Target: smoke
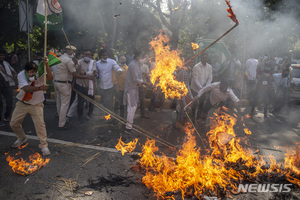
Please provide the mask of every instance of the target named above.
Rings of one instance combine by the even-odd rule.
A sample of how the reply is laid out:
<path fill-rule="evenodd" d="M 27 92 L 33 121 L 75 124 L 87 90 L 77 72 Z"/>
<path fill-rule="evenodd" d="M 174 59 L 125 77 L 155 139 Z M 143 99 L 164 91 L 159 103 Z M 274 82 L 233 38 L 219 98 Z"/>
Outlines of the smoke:
<path fill-rule="evenodd" d="M 290 49 L 294 50 L 294 44 L 300 39 L 298 34 L 300 30 L 299 23 L 296 12 L 300 7 L 295 0 L 285 0 L 270 9 L 266 7 L 261 0 L 253 0 L 249 1 L 241 0 L 236 0 L 231 2 L 234 10 L 240 22 L 240 25 L 237 29 L 236 35 L 238 36 L 240 45 L 238 46 L 243 46 L 246 54 L 252 53 L 258 57 L 262 57 L 263 55 L 280 56 L 282 57 L 286 55 Z"/>

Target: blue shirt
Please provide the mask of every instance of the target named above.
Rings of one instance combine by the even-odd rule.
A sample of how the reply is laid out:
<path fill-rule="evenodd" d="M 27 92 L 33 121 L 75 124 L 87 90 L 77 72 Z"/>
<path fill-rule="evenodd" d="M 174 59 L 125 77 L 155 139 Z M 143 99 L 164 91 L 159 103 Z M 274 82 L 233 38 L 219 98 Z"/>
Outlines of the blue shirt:
<path fill-rule="evenodd" d="M 121 72 L 123 71 L 116 62 L 115 60 L 108 58 L 107 58 L 106 62 L 104 62 L 100 59 L 96 64 L 96 69 L 98 73 L 99 83 L 99 87 L 102 89 L 109 89 L 113 87 L 114 85 L 112 79 L 112 70 L 114 70 L 118 72 L 120 71 Z"/>

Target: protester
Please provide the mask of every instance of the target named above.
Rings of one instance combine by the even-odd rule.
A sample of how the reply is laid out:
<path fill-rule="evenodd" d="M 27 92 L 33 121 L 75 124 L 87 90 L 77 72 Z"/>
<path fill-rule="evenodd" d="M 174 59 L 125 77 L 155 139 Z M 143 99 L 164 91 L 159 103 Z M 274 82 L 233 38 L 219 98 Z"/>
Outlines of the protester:
<path fill-rule="evenodd" d="M 113 70 L 120 74 L 122 74 L 122 70 L 115 60 L 108 58 L 108 53 L 106 49 L 101 49 L 99 52 L 100 59 L 96 64 L 96 68 L 98 75 L 99 81 L 99 85 L 101 98 L 101 102 L 103 106 L 112 111 L 113 111 L 113 102 L 114 88 L 114 84 L 112 78 L 112 74 Z M 112 120 L 107 122 L 110 123 L 115 122 Z"/>
<path fill-rule="evenodd" d="M 120 116 L 123 117 L 124 117 L 124 111 L 125 107 L 123 103 L 124 90 L 125 86 L 126 75 L 127 73 L 128 67 L 126 64 L 126 58 L 124 55 L 120 55 L 118 60 L 118 64 L 123 71 L 122 74 L 116 73 L 118 72 L 113 71 L 113 79 L 115 90 L 115 103 L 114 110 L 117 114 L 120 109 Z"/>
<path fill-rule="evenodd" d="M 251 55 L 249 59 L 247 59 L 245 69 L 245 75 L 246 85 L 247 99 L 249 100 L 251 107 L 255 106 L 256 102 L 256 80 L 257 70 L 258 64 L 259 64 L 257 59 L 256 59 Z"/>
<path fill-rule="evenodd" d="M 76 50 L 76 47 L 72 46 L 66 46 L 65 51 L 63 55 L 59 57 L 62 62 L 63 63 L 58 64 L 56 70 L 55 85 L 54 83 L 55 90 L 57 93 L 57 112 L 59 116 L 59 122 L 58 126 L 60 130 L 62 130 L 70 128 L 70 127 L 66 125 L 66 115 L 69 108 L 72 88 L 71 84 L 70 84 L 73 78 L 86 79 L 92 80 L 96 77 L 93 75 L 81 75 L 76 72 L 75 64 L 72 60 L 73 57 Z"/>
<path fill-rule="evenodd" d="M 44 98 L 44 93 L 47 89 L 47 85 L 45 85 L 44 80 L 45 75 L 44 71 L 38 73 L 38 68 L 36 64 L 32 62 L 25 64 L 25 70 L 21 71 L 18 75 L 18 80 L 20 91 L 18 95 L 16 96 L 19 101 L 16 104 L 16 106 L 13 112 L 12 117 L 10 124 L 11 128 L 16 133 L 17 139 L 11 147 L 16 148 L 27 142 L 27 138 L 24 131 L 22 127 L 22 123 L 26 115 L 30 114 L 35 127 L 36 133 L 40 141 L 39 147 L 41 150 L 44 156 L 50 155 L 50 152 L 48 148 L 46 128 L 45 126 L 43 110 L 44 106 L 43 104 Z M 45 56 L 44 61 L 46 64 L 46 80 L 53 80 L 53 75 L 51 70 L 48 64 L 48 58 Z"/>
<path fill-rule="evenodd" d="M 202 96 L 206 93 L 210 92 L 209 101 L 207 101 L 203 109 L 204 117 L 201 119 L 206 120 L 209 111 L 213 106 L 218 105 L 216 106 L 221 107 L 223 106 L 225 101 L 229 98 L 236 104 L 239 112 L 240 114 L 239 104 L 240 106 L 240 101 L 229 86 L 230 86 L 230 81 L 229 81 L 224 78 L 219 82 L 215 82 L 204 87 L 198 92 L 198 94 L 194 97 L 193 102 L 197 101 Z"/>
<path fill-rule="evenodd" d="M 257 89 L 256 90 L 255 100 L 251 105 L 250 117 L 252 118 L 254 114 L 256 104 L 258 103 L 258 99 L 262 99 L 264 107 L 264 118 L 266 118 L 268 117 L 267 112 L 270 100 L 273 96 L 272 90 L 273 90 L 272 86 L 273 78 L 271 74 L 270 73 L 270 69 L 266 68 L 265 68 L 263 72 L 258 73 Z"/>
<path fill-rule="evenodd" d="M 14 51 L 12 54 L 11 62 L 10 60 L 11 65 L 16 72 L 18 73 L 20 71 L 19 66 L 19 60 L 17 55 Z"/>
<path fill-rule="evenodd" d="M 287 114 L 288 108 L 288 104 L 289 96 L 288 91 L 289 93 L 288 83 L 289 85 L 289 71 L 288 69 L 284 69 L 282 73 L 273 74 L 275 89 L 275 95 L 274 110 L 273 108 L 274 113 L 277 113 L 281 111 L 285 111 Z"/>
<path fill-rule="evenodd" d="M 208 58 L 208 54 L 204 52 L 201 56 L 201 61 L 195 65 L 192 71 L 191 89 L 193 96 L 196 96 L 199 90 L 200 90 L 207 85 L 211 84 L 213 76 L 212 75 L 212 67 L 211 65 L 207 63 Z M 204 104 L 206 97 L 206 95 L 202 95 L 200 99 L 193 104 L 192 111 L 192 118 L 195 122 L 199 117 L 202 117 L 203 112 L 202 112 Z M 197 117 L 196 115 L 197 112 Z"/>
<path fill-rule="evenodd" d="M 181 68 L 179 72 L 178 73 L 177 79 L 179 82 L 183 82 L 188 90 L 188 94 L 177 101 L 178 114 L 176 126 L 177 129 L 182 129 L 184 126 L 186 119 L 186 115 L 184 109 L 188 102 L 189 103 L 193 98 L 193 96 L 189 85 L 191 78 L 191 66 L 195 65 L 194 64 L 194 63 L 192 60 L 186 68 Z"/>
<path fill-rule="evenodd" d="M 139 117 L 146 119 L 150 119 L 150 117 L 145 115 L 145 103 L 146 91 L 146 87 L 142 85 L 139 88 L 139 104 L 140 112 L 141 116 Z M 142 63 L 141 69 L 142 73 L 142 76 L 143 82 L 148 83 L 150 83 L 150 73 L 149 66 L 147 64 L 149 60 L 149 56 L 147 55 L 145 55 L 143 59 L 140 60 L 140 63 Z"/>
<path fill-rule="evenodd" d="M 132 126 L 135 113 L 138 105 L 139 95 L 139 86 L 145 85 L 146 86 L 150 86 L 150 84 L 145 82 L 143 82 L 141 69 L 142 63 L 140 63 L 140 59 L 142 58 L 141 53 L 137 51 L 137 52 L 134 53 L 134 60 L 129 64 L 125 82 L 124 98 L 123 101 L 124 105 L 127 105 L 127 121 L 126 125 L 125 132 L 130 133 L 134 133 L 134 131 L 132 131 Z"/>
<path fill-rule="evenodd" d="M 11 118 L 11 116 L 13 105 L 13 90 L 12 86 L 16 85 L 15 84 L 14 79 L 15 79 L 17 75 L 16 71 L 12 68 L 8 62 L 4 61 L 6 53 L 3 49 L 0 52 L 0 126 L 4 126 L 5 125 L 2 121 L 3 103 L 2 96 L 4 97 L 6 104 L 6 110 L 4 114 L 4 122 L 9 122 Z"/>
<path fill-rule="evenodd" d="M 80 75 L 92 75 L 97 76 L 96 63 L 96 61 L 91 59 L 92 55 L 91 51 L 85 51 L 83 55 L 83 58 L 78 61 L 78 68 L 77 70 Z M 94 80 L 90 80 L 82 79 L 77 78 L 76 81 L 75 87 L 78 91 L 92 99 L 94 99 L 95 94 L 94 89 L 95 85 L 95 81 Z M 84 100 L 82 96 L 78 95 L 78 98 L 77 113 L 79 121 L 82 122 L 83 118 Z M 93 103 L 89 103 L 89 109 L 87 115 L 90 118 L 92 118 L 94 107 Z"/>

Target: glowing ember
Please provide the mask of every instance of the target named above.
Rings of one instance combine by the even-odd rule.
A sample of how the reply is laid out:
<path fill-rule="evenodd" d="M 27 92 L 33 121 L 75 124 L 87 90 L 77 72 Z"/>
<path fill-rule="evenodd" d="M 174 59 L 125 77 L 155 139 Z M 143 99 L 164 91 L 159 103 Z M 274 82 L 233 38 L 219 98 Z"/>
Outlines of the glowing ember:
<path fill-rule="evenodd" d="M 105 120 L 110 120 L 111 119 L 111 115 L 110 114 L 105 116 L 104 117 Z"/>
<path fill-rule="evenodd" d="M 199 49 L 199 45 L 196 43 L 191 43 L 192 45 L 193 51 L 197 51 Z"/>
<path fill-rule="evenodd" d="M 162 90 L 165 95 L 165 98 L 169 98 L 173 99 L 176 98 L 180 98 L 186 95 L 188 90 L 183 82 L 178 82 L 175 78 L 174 72 L 182 67 L 183 63 L 179 56 L 179 53 L 176 51 L 170 51 L 170 47 L 166 43 L 170 40 L 167 36 L 160 33 L 160 35 L 153 39 L 150 43 L 151 47 L 155 50 L 155 68 L 151 72 L 151 81 L 153 85 L 160 86 Z"/>
<path fill-rule="evenodd" d="M 120 139 L 122 138 L 121 136 L 117 145 L 114 147 L 119 151 L 121 151 L 122 155 L 126 155 L 125 154 L 133 152 L 133 151 L 136 147 L 137 141 L 138 143 L 138 139 L 136 137 L 135 140 L 130 142 L 126 144 Z"/>
<path fill-rule="evenodd" d="M 287 179 L 292 183 L 300 185 L 300 180 L 295 177 L 295 173 L 299 179 L 300 172 L 299 168 L 300 164 L 300 154 L 296 155 L 292 152 L 286 153 L 285 165 L 285 169 L 281 169 L 281 165 L 276 163 L 275 157 L 269 156 L 269 167 L 266 167 L 266 162 L 262 156 L 257 157 L 253 155 L 251 150 L 243 148 L 240 144 L 241 138 L 236 136 L 234 129 L 237 119 L 225 113 L 222 115 L 215 114 L 210 131 L 207 134 L 209 139 L 210 153 L 201 155 L 200 149 L 196 147 L 196 142 L 193 133 L 192 126 L 189 124 L 186 130 L 187 140 L 177 154 L 175 160 L 164 155 L 160 157 L 153 154 L 158 150 L 153 140 L 148 140 L 142 148 L 141 158 L 139 164 L 146 172 L 142 180 L 147 187 L 153 189 L 158 199 L 175 199 L 174 194 L 181 194 L 183 199 L 188 194 L 192 193 L 201 200 L 204 194 L 214 194 L 219 197 L 231 191 L 237 191 L 237 187 L 241 180 L 255 181 L 259 174 L 263 174 L 270 177 L 272 172 L 286 175 Z"/>
<path fill-rule="evenodd" d="M 25 176 L 30 174 L 38 170 L 42 167 L 49 163 L 50 159 L 49 158 L 45 159 L 43 159 L 41 155 L 38 153 L 36 153 L 29 155 L 29 161 L 27 162 L 21 158 L 19 159 L 11 156 L 6 153 L 4 154 L 8 157 L 6 159 L 14 172 L 21 175 Z M 21 154 L 19 151 L 18 153 L 14 155 L 16 156 Z"/>
<path fill-rule="evenodd" d="M 29 143 L 27 143 L 23 145 L 18 147 L 19 151 L 20 150 L 26 147 Z"/>

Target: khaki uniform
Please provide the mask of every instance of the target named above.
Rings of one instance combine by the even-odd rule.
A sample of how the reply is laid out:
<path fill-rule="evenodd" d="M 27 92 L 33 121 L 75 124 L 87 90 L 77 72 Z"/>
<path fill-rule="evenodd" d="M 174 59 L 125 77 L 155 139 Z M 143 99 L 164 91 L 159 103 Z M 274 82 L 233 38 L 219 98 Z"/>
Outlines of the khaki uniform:
<path fill-rule="evenodd" d="M 69 106 L 71 97 L 71 93 L 72 89 L 70 82 L 72 81 L 73 77 L 72 73 L 76 72 L 76 69 L 74 63 L 68 54 L 66 54 L 66 53 L 59 57 L 60 58 L 62 62 L 61 63 L 57 65 L 56 72 L 54 87 L 57 94 L 57 100 L 56 104 L 57 108 L 57 112 L 59 116 L 59 123 L 58 127 L 63 127 L 65 124 L 66 120 L 66 116 Z"/>

